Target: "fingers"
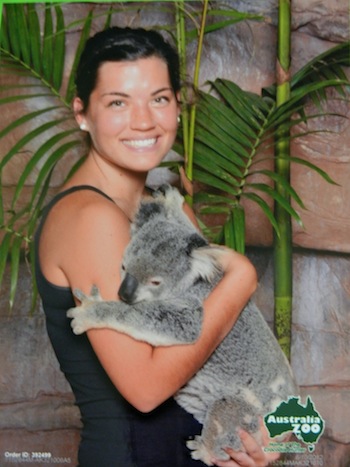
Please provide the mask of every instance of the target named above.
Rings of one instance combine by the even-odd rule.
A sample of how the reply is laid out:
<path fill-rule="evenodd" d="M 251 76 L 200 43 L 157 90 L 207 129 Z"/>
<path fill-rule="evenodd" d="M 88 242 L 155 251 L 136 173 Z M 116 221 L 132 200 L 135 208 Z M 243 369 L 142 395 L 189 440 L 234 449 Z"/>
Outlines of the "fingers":
<path fill-rule="evenodd" d="M 241 440 L 244 447 L 247 453 L 238 453 L 235 460 L 242 463 L 239 465 L 250 467 L 264 467 L 268 465 L 268 463 L 266 455 L 262 448 L 253 437 L 243 430 L 241 430 L 240 435 Z M 237 459 L 237 456 L 241 456 L 241 457 Z"/>
<path fill-rule="evenodd" d="M 246 452 L 238 452 L 228 448 L 224 450 L 229 454 L 231 458 L 229 461 L 225 461 L 213 460 L 214 464 L 218 467 L 265 467 L 272 461 L 278 459 L 279 454 L 273 453 L 266 454 L 261 446 L 257 442 L 254 438 L 245 431 L 241 430 L 240 433 L 240 437 L 243 445 Z"/>

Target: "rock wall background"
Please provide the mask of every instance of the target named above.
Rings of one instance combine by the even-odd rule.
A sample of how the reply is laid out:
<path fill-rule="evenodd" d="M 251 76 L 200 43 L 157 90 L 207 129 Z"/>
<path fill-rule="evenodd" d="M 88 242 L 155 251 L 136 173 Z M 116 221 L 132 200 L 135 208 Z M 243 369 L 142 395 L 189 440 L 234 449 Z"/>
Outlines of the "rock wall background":
<path fill-rule="evenodd" d="M 338 182 L 338 186 L 329 185 L 313 172 L 293 167 L 293 184 L 309 209 L 302 214 L 305 231 L 294 225 L 294 299 L 292 365 L 304 395 L 310 394 L 318 410 L 326 421 L 325 432 L 314 453 L 296 458 L 304 465 L 321 465 L 329 467 L 350 467 L 350 422 L 348 418 L 350 399 L 350 319 L 350 191 L 349 120 L 338 118 L 322 122 L 332 132 L 314 135 L 296 143 L 294 149 L 299 156 L 304 156 L 327 171 Z M 79 439 L 79 414 L 74 406 L 70 389 L 60 372 L 46 335 L 43 315 L 39 307 L 33 316 L 28 315 L 30 304 L 30 279 L 27 269 L 23 265 L 18 294 L 13 312 L 9 316 L 6 298 L 9 286 L 7 276 L 1 290 L 0 307 L 0 466 L 21 465 L 34 453 L 39 457 L 29 465 L 76 465 L 76 449 Z M 277 0 L 227 0 L 227 4 L 239 10 L 264 14 L 269 20 L 259 23 L 239 23 L 224 30 L 207 36 L 202 64 L 201 81 L 219 76 L 233 80 L 243 88 L 259 93 L 262 87 L 274 83 L 277 9 Z M 349 5 L 347 0 L 293 0 L 292 64 L 294 72 L 315 56 L 338 43 L 349 39 Z M 257 268 L 259 276 L 259 287 L 253 298 L 271 325 L 273 318 L 273 280 L 271 242 L 271 229 L 261 213 L 254 206 L 249 206 L 247 243 L 251 246 L 248 253 Z M 140 2 L 137 10 L 120 12 L 117 18 L 117 25 L 148 26 L 170 22 L 170 16 L 161 9 L 162 2 L 150 13 L 149 8 Z M 4 181 L 4 196 L 11 196 L 13 182 L 21 170 L 24 154 L 8 169 Z M 65 4 L 66 15 L 71 23 L 86 14 L 91 4 Z M 15 115 L 19 107 L 11 106 L 0 116 L 0 128 Z M 350 106 L 334 100 L 328 105 L 349 116 Z M 76 35 L 72 32 L 68 46 L 72 51 Z M 62 178 L 58 170 L 53 184 L 58 186 Z M 158 171 L 152 175 L 156 180 L 164 174 Z M 193 47 L 189 47 L 190 61 L 194 53 Z M 0 158 L 6 149 L 6 143 L 0 150 Z M 45 461 L 45 453 L 51 454 L 51 460 Z M 97 10 L 104 6 L 93 4 Z M 68 68 L 72 57 L 72 53 L 67 64 Z M 96 21 L 95 30 L 100 28 Z"/>

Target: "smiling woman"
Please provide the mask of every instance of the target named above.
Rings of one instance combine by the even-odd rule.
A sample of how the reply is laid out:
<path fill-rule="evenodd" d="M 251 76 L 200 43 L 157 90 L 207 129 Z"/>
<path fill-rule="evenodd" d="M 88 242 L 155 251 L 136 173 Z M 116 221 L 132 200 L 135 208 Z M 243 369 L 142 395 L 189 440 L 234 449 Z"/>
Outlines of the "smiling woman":
<path fill-rule="evenodd" d="M 230 250 L 222 255 L 223 278 L 204 304 L 204 318 L 202 332 L 197 342 L 191 345 L 156 348 L 115 331 L 106 329 L 92 329 L 85 335 L 77 336 L 72 332 L 66 312 L 75 305 L 72 290 L 78 288 L 87 294 L 95 283 L 105 300 L 117 300 L 123 254 L 130 237 L 130 223 L 142 197 L 149 195 L 145 183 L 148 171 L 157 166 L 172 146 L 177 131 L 179 80 L 179 66 L 177 54 L 161 35 L 153 31 L 110 28 L 89 39 L 82 55 L 76 78 L 77 95 L 74 101 L 75 116 L 82 130 L 89 133 L 91 144 L 87 158 L 47 208 L 36 235 L 36 278 L 46 317 L 48 333 L 61 367 L 73 390 L 83 423 L 79 453 L 80 467 L 147 467 L 201 467 L 202 463 L 192 459 L 184 441 L 200 433 L 201 427 L 191 415 L 178 406 L 172 397 L 198 370 L 230 330 L 256 286 L 256 273 L 249 260 Z M 232 460 L 220 465 L 265 466 L 268 458 L 247 433 L 241 437 L 247 451 L 234 460 L 236 453 L 230 452 Z M 189 207 L 183 207 L 190 218 L 195 219 Z"/>

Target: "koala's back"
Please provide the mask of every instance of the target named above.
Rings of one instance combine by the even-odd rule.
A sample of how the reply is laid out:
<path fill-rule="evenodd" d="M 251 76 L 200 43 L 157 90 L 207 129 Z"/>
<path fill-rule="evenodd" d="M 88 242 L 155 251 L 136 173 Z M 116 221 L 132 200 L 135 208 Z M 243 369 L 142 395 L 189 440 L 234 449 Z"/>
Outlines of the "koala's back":
<path fill-rule="evenodd" d="M 231 331 L 205 364 L 189 382 L 176 395 L 177 402 L 203 423 L 207 408 L 216 400 L 225 396 L 235 394 L 256 408 L 257 413 L 265 414 L 274 408 L 282 400 L 297 392 L 289 364 L 278 343 L 264 318 L 254 305 L 249 304 L 242 312 L 235 325 Z"/>

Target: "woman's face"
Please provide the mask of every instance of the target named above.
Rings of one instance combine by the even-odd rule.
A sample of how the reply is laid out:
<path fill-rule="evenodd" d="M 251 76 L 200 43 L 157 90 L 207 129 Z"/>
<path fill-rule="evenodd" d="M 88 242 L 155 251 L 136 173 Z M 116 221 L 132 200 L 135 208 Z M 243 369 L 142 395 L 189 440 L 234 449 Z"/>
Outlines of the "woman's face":
<path fill-rule="evenodd" d="M 128 170 L 139 172 L 146 172 L 158 165 L 172 146 L 177 132 L 177 120 L 179 113 L 179 106 L 170 82 L 167 65 L 164 61 L 157 57 L 151 57 L 134 61 L 116 62 L 105 62 L 99 68 L 96 86 L 90 97 L 88 110 L 83 114 L 80 99 L 76 99 L 74 104 L 78 123 L 84 123 L 87 130 L 90 134 L 92 143 L 92 151 L 95 156 L 103 158 L 109 164 Z"/>

